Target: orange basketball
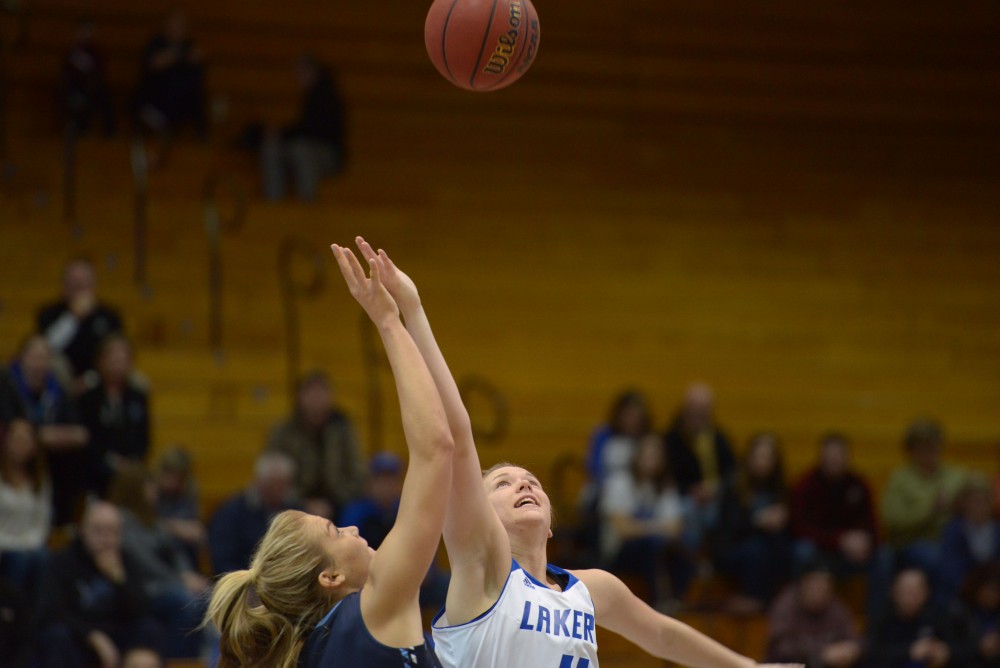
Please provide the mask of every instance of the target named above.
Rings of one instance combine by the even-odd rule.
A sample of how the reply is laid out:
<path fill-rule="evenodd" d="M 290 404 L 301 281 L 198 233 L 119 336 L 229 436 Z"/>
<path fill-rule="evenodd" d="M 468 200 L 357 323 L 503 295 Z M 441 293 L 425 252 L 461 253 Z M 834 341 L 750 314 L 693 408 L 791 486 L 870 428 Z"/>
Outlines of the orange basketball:
<path fill-rule="evenodd" d="M 537 13 L 529 0 L 435 0 L 428 13 L 425 24 L 425 44 L 431 60 L 442 75 L 457 86 L 474 91 L 491 91 L 507 86 L 519 79 L 530 67 L 538 51 L 540 32 Z"/>

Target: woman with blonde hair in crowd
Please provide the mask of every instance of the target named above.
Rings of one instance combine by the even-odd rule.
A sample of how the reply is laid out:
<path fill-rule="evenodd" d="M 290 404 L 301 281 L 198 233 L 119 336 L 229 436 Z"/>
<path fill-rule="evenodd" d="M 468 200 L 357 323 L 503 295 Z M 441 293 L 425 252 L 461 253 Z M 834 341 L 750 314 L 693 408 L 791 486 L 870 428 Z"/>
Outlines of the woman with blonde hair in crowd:
<path fill-rule="evenodd" d="M 396 382 L 410 459 L 396 523 L 377 552 L 370 549 L 354 527 L 336 527 L 327 519 L 292 510 L 277 515 L 259 545 L 248 570 L 228 573 L 217 584 L 206 616 L 221 632 L 220 668 L 243 666 L 284 668 L 334 666 L 363 666 L 367 668 L 433 667 L 438 664 L 424 637 L 418 598 L 420 584 L 436 554 L 442 531 L 451 478 L 453 444 L 439 395 L 420 352 L 402 324 L 396 304 L 381 283 L 378 264 L 369 261 L 371 276 L 367 277 L 352 251 L 333 245 L 332 249 L 353 297 L 362 305 L 381 336 Z"/>

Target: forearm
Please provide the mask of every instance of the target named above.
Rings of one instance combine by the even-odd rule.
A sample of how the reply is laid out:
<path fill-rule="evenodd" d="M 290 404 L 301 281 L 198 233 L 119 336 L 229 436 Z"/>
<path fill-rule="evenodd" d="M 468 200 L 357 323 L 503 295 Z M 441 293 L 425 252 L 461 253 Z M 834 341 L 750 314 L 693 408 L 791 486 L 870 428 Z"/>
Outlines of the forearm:
<path fill-rule="evenodd" d="M 657 648 L 646 648 L 660 658 L 667 659 L 691 668 L 752 668 L 758 663 L 729 649 L 687 625 L 672 618 L 663 616 L 661 631 L 657 640 Z"/>
<path fill-rule="evenodd" d="M 451 438 L 437 389 L 422 355 L 413 339 L 396 317 L 377 325 L 394 375 L 401 411 L 404 431 L 411 454 L 418 456 L 431 457 L 441 452 L 445 445 L 450 450 Z"/>
<path fill-rule="evenodd" d="M 459 434 L 471 433 L 470 419 L 461 397 L 457 384 L 437 343 L 425 311 L 420 304 L 403 313 L 407 329 L 420 352 L 430 372 L 444 407 L 452 434 L 456 436 L 456 442 Z"/>

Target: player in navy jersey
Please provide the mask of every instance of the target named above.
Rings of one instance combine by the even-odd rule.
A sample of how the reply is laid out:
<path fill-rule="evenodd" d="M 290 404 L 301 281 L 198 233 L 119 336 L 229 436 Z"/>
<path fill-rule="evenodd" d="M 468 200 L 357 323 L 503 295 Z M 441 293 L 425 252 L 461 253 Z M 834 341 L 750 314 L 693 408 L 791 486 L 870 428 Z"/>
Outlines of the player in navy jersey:
<path fill-rule="evenodd" d="M 470 420 L 455 382 L 436 343 L 414 282 L 398 269 L 384 251 L 375 252 L 363 239 L 357 238 L 363 256 L 378 265 L 382 282 L 398 304 L 408 330 L 425 358 L 442 399 L 455 444 L 453 481 L 443 536 L 453 571 L 445 608 L 433 623 L 437 655 L 445 668 L 597 668 L 597 626 L 622 635 L 652 655 L 695 668 L 749 668 L 759 664 L 732 651 L 682 623 L 655 611 L 633 594 L 616 576 L 601 570 L 564 571 L 547 563 L 546 548 L 551 526 L 551 505 L 538 479 L 528 470 L 504 463 L 483 474 L 473 440 Z"/>
<path fill-rule="evenodd" d="M 216 585 L 207 616 L 221 631 L 221 668 L 252 666 L 256 668 L 402 668 L 433 668 L 439 665 L 424 638 L 418 599 L 419 588 L 440 542 L 450 484 L 454 446 L 440 398 L 420 352 L 399 319 L 398 307 L 380 282 L 378 263 L 370 263 L 370 279 L 350 250 L 333 245 L 333 251 L 353 297 L 360 303 L 380 333 L 396 382 L 410 458 L 396 523 L 376 553 L 353 527 L 337 527 L 324 518 L 290 510 L 275 517 L 247 569 L 226 574 Z"/>

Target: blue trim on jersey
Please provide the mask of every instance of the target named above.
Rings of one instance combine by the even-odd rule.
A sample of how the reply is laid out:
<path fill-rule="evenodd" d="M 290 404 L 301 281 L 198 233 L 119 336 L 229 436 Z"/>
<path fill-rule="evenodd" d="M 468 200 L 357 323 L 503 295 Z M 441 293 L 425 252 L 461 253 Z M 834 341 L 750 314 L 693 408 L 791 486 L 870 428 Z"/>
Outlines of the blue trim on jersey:
<path fill-rule="evenodd" d="M 465 623 L 451 626 L 440 627 L 436 625 L 446 611 L 445 606 L 433 617 L 431 625 L 432 629 L 436 628 L 440 630 L 457 628 L 478 622 L 491 614 L 503 598 L 506 588 L 510 581 L 510 574 L 517 570 L 521 570 L 527 578 L 537 585 L 545 589 L 551 589 L 548 585 L 540 582 L 524 569 L 516 560 L 512 558 L 510 571 L 499 596 L 489 608 L 477 617 Z M 567 577 L 567 585 L 562 591 L 567 592 L 580 580 L 571 573 L 551 564 L 547 564 L 546 570 L 557 575 L 563 575 Z"/>
<path fill-rule="evenodd" d="M 314 628 L 314 630 L 319 628 L 327 623 L 331 618 L 339 606 L 343 603 L 343 599 L 339 600 L 325 616 L 318 622 Z"/>

